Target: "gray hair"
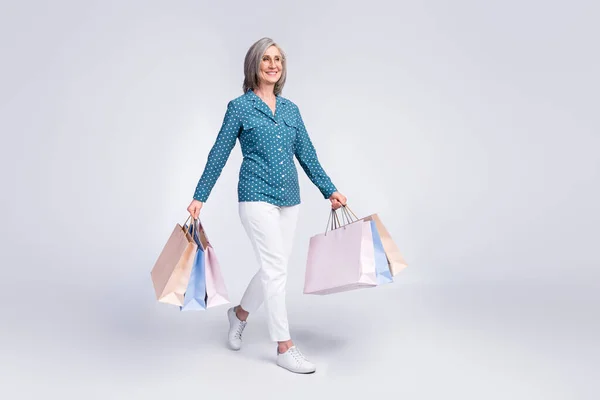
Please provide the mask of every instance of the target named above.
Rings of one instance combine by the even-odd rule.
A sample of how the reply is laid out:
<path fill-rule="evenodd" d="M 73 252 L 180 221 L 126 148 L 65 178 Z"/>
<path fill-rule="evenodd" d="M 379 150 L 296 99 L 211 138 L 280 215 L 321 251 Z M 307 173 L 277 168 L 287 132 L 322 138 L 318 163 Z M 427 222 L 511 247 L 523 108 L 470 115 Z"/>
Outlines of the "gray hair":
<path fill-rule="evenodd" d="M 272 39 L 265 37 L 254 43 L 249 49 L 245 57 L 244 64 L 244 73 L 243 92 L 245 93 L 252 89 L 256 89 L 259 85 L 259 79 L 260 65 L 263 55 L 270 46 L 275 46 L 280 52 L 282 56 L 282 69 L 281 76 L 275 85 L 274 90 L 274 95 L 280 95 L 285 84 L 287 72 L 286 62 L 286 58 L 284 53 L 280 46 L 275 43 Z"/>

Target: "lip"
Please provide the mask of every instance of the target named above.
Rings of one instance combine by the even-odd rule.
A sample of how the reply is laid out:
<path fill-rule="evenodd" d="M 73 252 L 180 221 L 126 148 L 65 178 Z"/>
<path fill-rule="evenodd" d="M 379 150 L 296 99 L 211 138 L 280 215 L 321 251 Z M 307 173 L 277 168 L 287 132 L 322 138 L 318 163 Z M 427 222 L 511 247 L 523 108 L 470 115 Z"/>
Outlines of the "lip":
<path fill-rule="evenodd" d="M 277 71 L 267 71 L 266 74 L 269 75 L 275 75 L 279 72 Z"/>

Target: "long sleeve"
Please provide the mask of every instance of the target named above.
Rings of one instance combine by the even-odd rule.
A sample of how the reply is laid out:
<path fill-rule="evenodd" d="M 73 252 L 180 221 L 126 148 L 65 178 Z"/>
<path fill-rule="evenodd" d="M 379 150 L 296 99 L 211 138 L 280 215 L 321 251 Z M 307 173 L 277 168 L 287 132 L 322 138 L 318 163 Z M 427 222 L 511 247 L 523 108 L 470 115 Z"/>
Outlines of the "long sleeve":
<path fill-rule="evenodd" d="M 323 196 L 327 199 L 337 190 L 331 180 L 322 167 L 318 159 L 316 151 L 306 129 L 299 110 L 297 108 L 298 132 L 295 142 L 295 155 L 304 171 L 315 186 L 319 189 Z"/>
<path fill-rule="evenodd" d="M 208 155 L 207 161 L 202 175 L 197 184 L 193 198 L 202 202 L 206 202 L 228 159 L 233 148 L 234 148 L 241 126 L 241 122 L 235 105 L 229 101 L 222 125 L 215 142 Z"/>

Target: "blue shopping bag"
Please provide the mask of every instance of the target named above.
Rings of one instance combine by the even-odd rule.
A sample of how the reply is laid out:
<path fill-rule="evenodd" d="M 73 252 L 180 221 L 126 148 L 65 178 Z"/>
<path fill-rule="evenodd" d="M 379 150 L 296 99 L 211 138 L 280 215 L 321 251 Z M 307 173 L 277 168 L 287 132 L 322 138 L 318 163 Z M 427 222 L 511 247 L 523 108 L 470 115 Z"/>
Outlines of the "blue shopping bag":
<path fill-rule="evenodd" d="M 393 282 L 393 278 L 391 272 L 389 268 L 387 257 L 379 234 L 377 230 L 376 224 L 374 220 L 370 221 L 372 231 L 372 235 L 375 253 L 376 274 L 377 280 L 377 284 L 379 285 Z"/>
<path fill-rule="evenodd" d="M 206 296 L 205 253 L 199 239 L 197 229 L 193 229 L 193 233 L 192 235 L 198 247 L 195 257 L 189 281 L 184 296 L 183 306 L 179 307 L 181 311 L 203 310 L 206 309 Z"/>

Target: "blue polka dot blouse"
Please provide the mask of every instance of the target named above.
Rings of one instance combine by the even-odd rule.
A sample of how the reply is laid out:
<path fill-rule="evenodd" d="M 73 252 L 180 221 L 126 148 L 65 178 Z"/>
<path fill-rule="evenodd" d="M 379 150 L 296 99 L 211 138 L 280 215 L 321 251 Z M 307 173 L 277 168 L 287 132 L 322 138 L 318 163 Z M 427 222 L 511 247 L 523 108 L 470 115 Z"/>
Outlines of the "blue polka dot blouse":
<path fill-rule="evenodd" d="M 209 153 L 205 168 L 197 184 L 193 198 L 202 202 L 206 202 L 214 185 L 219 177 L 236 142 L 239 139 L 243 156 L 243 161 L 239 172 L 238 201 L 262 201 L 281 206 L 292 206 L 300 203 L 300 194 L 297 171 L 293 159 L 294 155 L 309 178 L 327 200 L 337 190 L 319 163 L 316 152 L 305 127 L 298 107 L 291 101 L 277 95 L 275 113 L 250 89 L 243 95 L 229 102 L 220 131 L 212 148 Z"/>

